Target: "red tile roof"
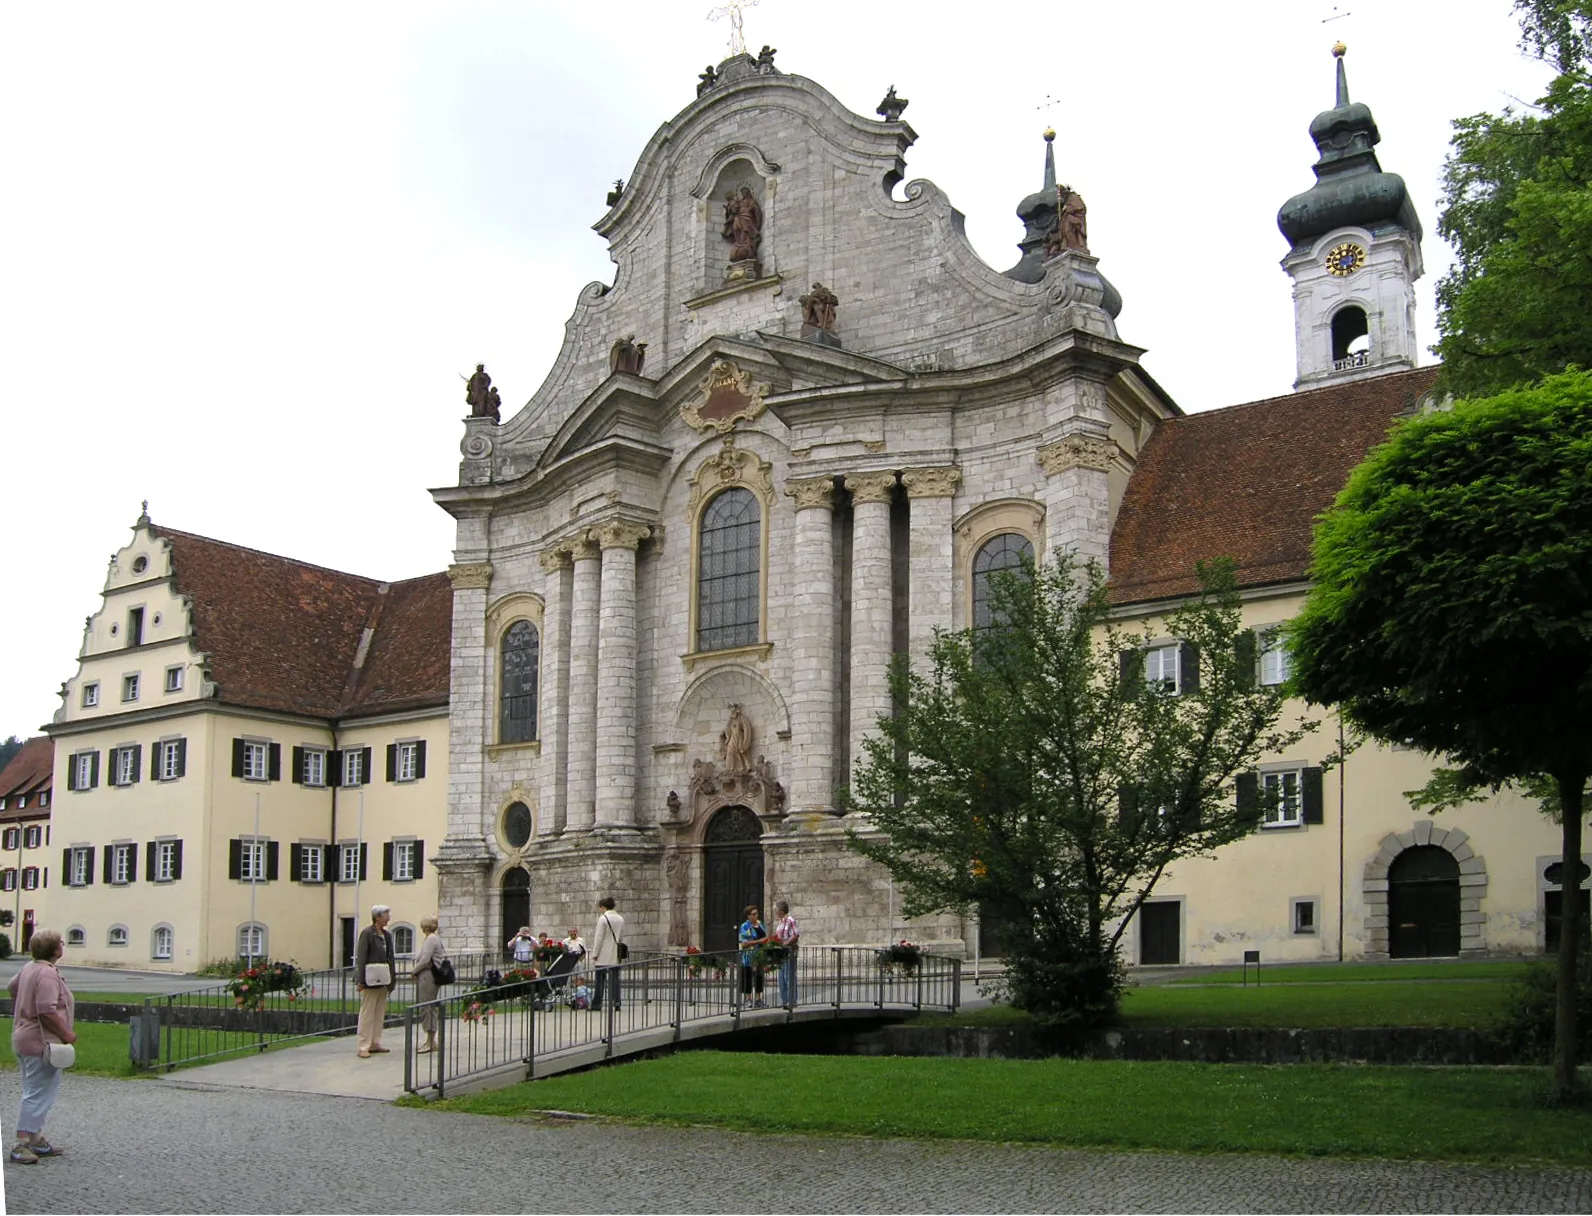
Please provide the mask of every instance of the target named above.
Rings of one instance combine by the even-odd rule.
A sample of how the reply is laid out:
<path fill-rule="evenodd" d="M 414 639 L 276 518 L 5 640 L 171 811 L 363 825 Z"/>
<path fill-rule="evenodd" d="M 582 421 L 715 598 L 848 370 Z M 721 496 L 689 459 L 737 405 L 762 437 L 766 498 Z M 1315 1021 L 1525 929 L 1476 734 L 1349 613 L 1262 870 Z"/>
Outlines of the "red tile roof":
<path fill-rule="evenodd" d="M 51 790 L 53 769 L 53 742 L 47 735 L 28 739 L 0 773 L 0 796 L 7 799 L 7 808 L 0 815 L 3 819 L 35 818 L 46 812 L 48 808 L 40 808 L 34 795 Z M 23 795 L 29 796 L 30 805 L 19 810 L 12 800 Z"/>
<path fill-rule="evenodd" d="M 451 624 L 451 590 L 445 573 L 389 584 L 164 527 L 151 525 L 150 532 L 171 542 L 176 590 L 190 600 L 197 648 L 208 656 L 209 673 L 222 703 L 329 718 L 447 704 Z"/>
<path fill-rule="evenodd" d="M 1144 448 L 1120 506 L 1111 539 L 1111 601 L 1121 604 L 1186 595 L 1198 589 L 1195 562 L 1224 556 L 1234 558 L 1241 587 L 1300 581 L 1308 575 L 1313 520 L 1331 505 L 1352 471 L 1383 438 L 1399 415 L 1410 412 L 1432 387 L 1441 368 L 1429 367 L 1363 379 L 1163 421 Z"/>

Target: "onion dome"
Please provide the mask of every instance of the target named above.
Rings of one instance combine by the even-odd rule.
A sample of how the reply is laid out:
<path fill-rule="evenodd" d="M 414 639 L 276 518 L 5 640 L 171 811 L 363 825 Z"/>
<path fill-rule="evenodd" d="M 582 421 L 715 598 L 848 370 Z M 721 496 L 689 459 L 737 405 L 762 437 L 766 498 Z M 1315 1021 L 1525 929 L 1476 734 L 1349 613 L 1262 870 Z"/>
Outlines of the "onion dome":
<path fill-rule="evenodd" d="M 1336 63 L 1336 106 L 1315 116 L 1309 131 L 1320 156 L 1313 169 L 1318 181 L 1307 191 L 1291 198 L 1279 211 L 1278 226 L 1295 248 L 1306 246 L 1325 233 L 1347 226 L 1360 226 L 1374 233 L 1402 227 L 1419 240 L 1423 232 L 1402 177 L 1382 171 L 1373 148 L 1381 139 L 1369 106 L 1350 101 L 1344 59 L 1346 48 L 1341 41 L 1332 48 Z"/>

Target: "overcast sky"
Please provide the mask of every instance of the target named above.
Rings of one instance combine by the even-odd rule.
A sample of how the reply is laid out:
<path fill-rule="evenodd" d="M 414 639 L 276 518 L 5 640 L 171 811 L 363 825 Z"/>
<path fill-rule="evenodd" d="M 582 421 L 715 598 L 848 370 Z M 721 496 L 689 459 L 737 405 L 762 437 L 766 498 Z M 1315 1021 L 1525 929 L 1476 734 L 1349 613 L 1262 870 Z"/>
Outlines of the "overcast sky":
<path fill-rule="evenodd" d="M 6 187 L 0 198 L 0 437 L 10 578 L 0 605 L 0 735 L 34 733 L 55 712 L 107 569 L 147 497 L 155 522 L 390 581 L 441 569 L 451 560 L 452 523 L 426 492 L 456 480 L 465 373 L 484 360 L 510 413 L 530 397 L 551 365 L 580 288 L 614 277 L 604 242 L 591 231 L 613 178 L 627 177 L 654 129 L 692 101 L 698 72 L 726 55 L 727 24 L 705 20 L 710 0 L 410 4 L 206 3 L 7 4 L 0 8 L 0 119 Z M 777 46 L 780 69 L 810 77 L 869 117 L 889 84 L 911 103 L 905 117 L 918 134 L 906 177 L 933 179 L 965 214 L 971 243 L 998 270 L 1017 260 L 1015 204 L 1041 184 L 1043 127 L 1054 124 L 1059 173 L 1088 199 L 1091 248 L 1126 300 L 1118 327 L 1162 385 L 1191 412 L 1287 392 L 1294 374 L 1291 303 L 1276 209 L 1312 182 L 1309 120 L 1333 103 L 1332 41 L 1346 40 L 1351 94 L 1374 108 L 1383 167 L 1406 177 L 1427 232 L 1419 311 L 1423 347 L 1434 341 L 1432 287 L 1450 261 L 1436 231 L 1438 182 L 1452 118 L 1538 97 L 1547 73 L 1521 55 L 1508 0 L 1381 0 L 1068 4 L 987 0 L 971 5 L 764 0 L 744 13 L 748 44 Z"/>

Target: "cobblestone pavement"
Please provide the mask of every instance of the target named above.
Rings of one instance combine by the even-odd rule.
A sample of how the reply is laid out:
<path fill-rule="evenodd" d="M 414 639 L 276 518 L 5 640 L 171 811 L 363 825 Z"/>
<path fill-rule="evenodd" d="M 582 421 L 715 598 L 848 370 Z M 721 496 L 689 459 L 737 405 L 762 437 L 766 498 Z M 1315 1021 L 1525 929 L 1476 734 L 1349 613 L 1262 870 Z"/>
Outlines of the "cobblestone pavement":
<path fill-rule="evenodd" d="M 151 1082 L 68 1076 L 48 1130 L 69 1154 L 31 1166 L 4 1165 L 6 1209 L 12 1213 L 81 1212 L 775 1212 L 1110 1211 L 1243 1212 L 1592 1212 L 1592 1171 L 1523 1169 L 1060 1151 L 1013 1146 L 745 1135 L 705 1129 L 640 1128 L 587 1120 L 505 1120 L 399 1107 L 362 1099 L 186 1087 Z M 0 1074 L 0 1114 L 9 1140 L 20 1088 L 15 1070 Z"/>

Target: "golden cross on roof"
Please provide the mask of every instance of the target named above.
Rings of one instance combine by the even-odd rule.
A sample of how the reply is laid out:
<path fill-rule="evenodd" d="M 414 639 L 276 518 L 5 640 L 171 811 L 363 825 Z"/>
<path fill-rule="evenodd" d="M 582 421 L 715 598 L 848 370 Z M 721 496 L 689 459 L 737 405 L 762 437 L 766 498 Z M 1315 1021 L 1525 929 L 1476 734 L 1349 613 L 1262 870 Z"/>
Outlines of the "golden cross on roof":
<path fill-rule="evenodd" d="M 746 8 L 756 6 L 760 0 L 729 0 L 726 4 L 710 11 L 706 20 L 715 21 L 728 16 L 730 25 L 728 47 L 730 56 L 748 53 L 744 37 L 742 12 Z"/>

